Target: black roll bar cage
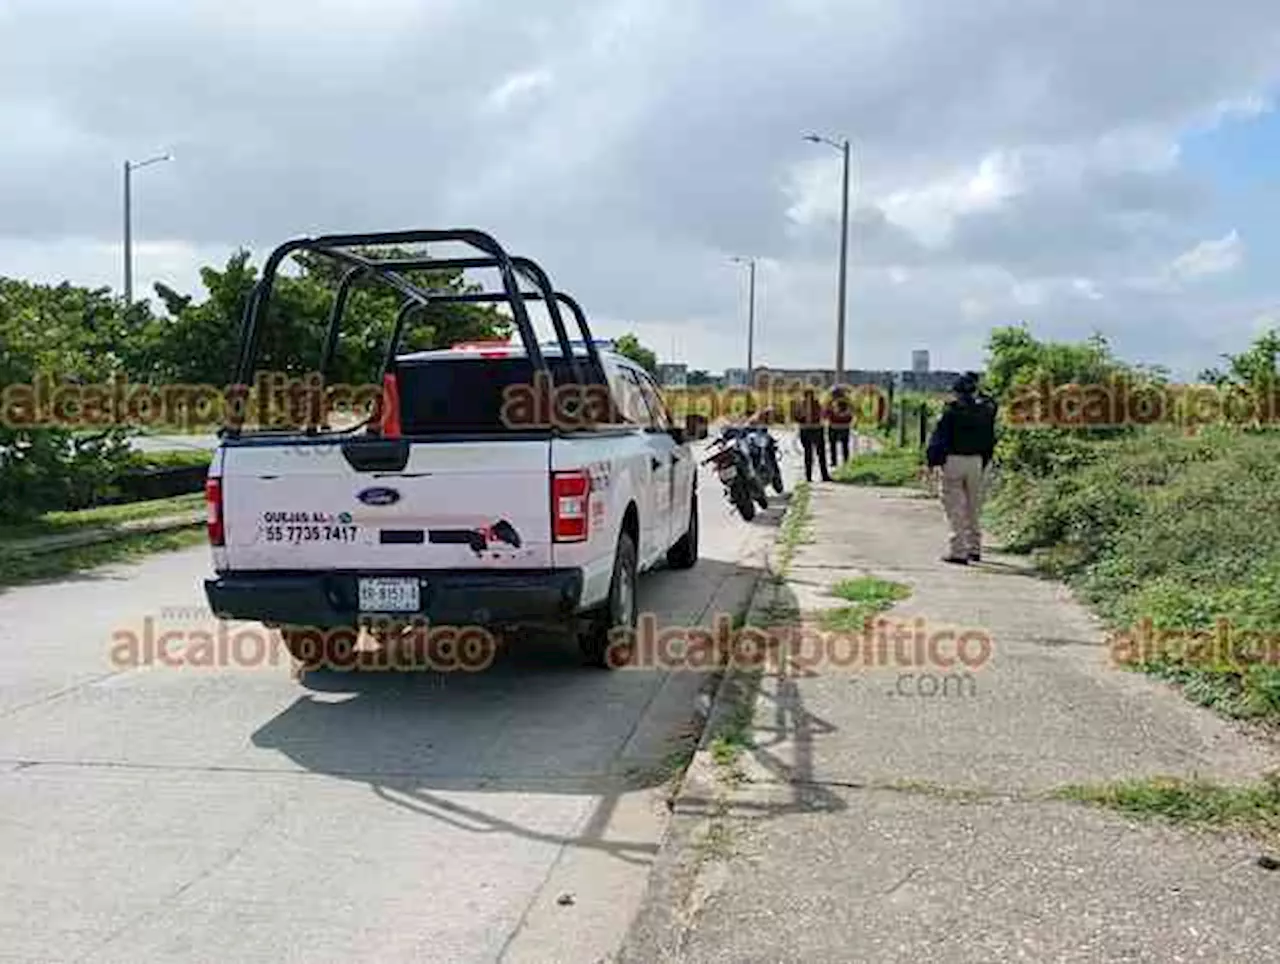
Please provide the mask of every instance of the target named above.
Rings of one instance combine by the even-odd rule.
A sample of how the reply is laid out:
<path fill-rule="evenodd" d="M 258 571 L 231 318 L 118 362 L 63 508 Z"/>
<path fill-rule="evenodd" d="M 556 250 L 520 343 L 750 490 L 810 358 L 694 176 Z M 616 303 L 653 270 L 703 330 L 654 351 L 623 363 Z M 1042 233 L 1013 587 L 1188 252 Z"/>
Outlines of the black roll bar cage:
<path fill-rule="evenodd" d="M 286 257 L 302 251 L 326 256 L 349 266 L 335 293 L 321 361 L 321 375 L 326 374 L 337 346 L 338 332 L 353 285 L 370 279 L 389 286 L 405 297 L 386 351 L 380 379 L 392 365 L 408 316 L 433 304 L 507 302 L 511 307 L 517 332 L 533 366 L 551 381 L 552 375 L 532 327 L 525 301 L 545 302 L 561 350 L 579 383 L 584 383 L 559 308 L 563 304 L 574 315 L 589 358 L 597 372 L 604 370 L 586 318 L 579 304 L 568 295 L 554 290 L 544 270 L 532 259 L 510 255 L 491 235 L 474 229 L 419 230 L 297 238 L 280 244 L 269 256 L 245 306 L 236 371 L 237 384 L 247 385 L 257 356 L 264 317 L 279 268 Z M 414 270 L 449 270 L 469 268 L 498 268 L 502 282 L 502 292 L 441 293 L 425 290 L 405 278 L 400 272 Z M 372 258 L 343 248 L 432 244 L 458 241 L 481 253 L 479 257 L 446 259 L 414 258 Z M 517 281 L 517 274 L 534 284 L 536 292 L 522 291 Z"/>

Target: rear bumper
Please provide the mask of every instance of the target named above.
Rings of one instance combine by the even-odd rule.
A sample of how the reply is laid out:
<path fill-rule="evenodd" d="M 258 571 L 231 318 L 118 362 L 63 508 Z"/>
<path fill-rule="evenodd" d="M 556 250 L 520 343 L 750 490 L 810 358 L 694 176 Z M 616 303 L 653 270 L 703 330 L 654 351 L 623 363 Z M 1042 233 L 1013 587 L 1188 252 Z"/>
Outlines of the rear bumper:
<path fill-rule="evenodd" d="M 414 576 L 421 582 L 421 604 L 419 612 L 396 614 L 406 618 L 420 617 L 436 625 L 494 625 L 508 623 L 563 622 L 575 616 L 582 596 L 583 578 L 581 570 L 560 570 L 469 572 L 445 571 L 349 572 L 244 572 L 223 574 L 204 583 L 212 614 L 220 618 L 320 627 L 352 626 L 359 620 L 357 580 L 361 576 Z"/>

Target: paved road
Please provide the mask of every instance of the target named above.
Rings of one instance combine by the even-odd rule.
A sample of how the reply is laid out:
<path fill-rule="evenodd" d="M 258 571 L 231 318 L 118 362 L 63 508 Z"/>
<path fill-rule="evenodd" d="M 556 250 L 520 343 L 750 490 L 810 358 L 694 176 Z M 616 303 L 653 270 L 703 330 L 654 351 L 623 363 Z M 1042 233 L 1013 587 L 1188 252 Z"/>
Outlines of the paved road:
<path fill-rule="evenodd" d="M 614 949 L 637 905 L 666 820 L 655 773 L 693 715 L 702 674 L 588 670 L 572 648 L 544 643 L 514 649 L 480 674 L 337 674 L 292 681 L 288 665 L 118 669 L 110 661 L 111 648 L 153 619 L 156 630 L 210 628 L 198 582 L 207 572 L 207 551 L 197 548 L 59 583 L 10 590 L 0 599 L 0 961 L 481 961 L 593 962 Z M 704 622 L 744 604 L 782 511 L 777 507 L 749 526 L 730 514 L 716 483 L 703 474 L 703 559 L 692 573 L 656 572 L 642 579 L 641 604 L 668 625 Z"/>
<path fill-rule="evenodd" d="M 214 435 L 179 435 L 134 436 L 129 442 L 136 451 L 153 453 L 180 450 L 202 450 L 211 451 L 217 448 L 219 439 Z"/>

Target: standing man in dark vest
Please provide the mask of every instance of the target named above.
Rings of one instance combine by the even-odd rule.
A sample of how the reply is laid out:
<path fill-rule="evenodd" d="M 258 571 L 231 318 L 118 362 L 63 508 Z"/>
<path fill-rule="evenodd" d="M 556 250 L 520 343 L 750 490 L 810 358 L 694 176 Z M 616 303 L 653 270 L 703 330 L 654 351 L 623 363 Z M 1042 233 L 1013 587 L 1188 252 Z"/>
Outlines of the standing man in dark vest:
<path fill-rule="evenodd" d="M 835 469 L 850 459 L 850 447 L 851 425 L 853 421 L 852 402 L 843 386 L 837 385 L 832 390 L 829 404 L 827 408 L 828 434 L 830 453 L 830 466 Z"/>
<path fill-rule="evenodd" d="M 942 496 L 951 531 L 949 551 L 942 561 L 963 565 L 981 560 L 980 514 L 984 495 L 985 474 L 994 454 L 997 405 L 989 395 L 977 395 L 977 376 L 969 372 L 953 384 L 954 398 L 945 407 L 929 443 L 926 456 L 930 468 L 940 468 L 942 476 Z"/>
<path fill-rule="evenodd" d="M 806 480 L 812 481 L 813 464 L 815 453 L 819 464 L 823 481 L 831 481 L 825 454 L 826 445 L 823 423 L 823 407 L 813 388 L 806 388 L 802 398 L 793 402 L 791 415 L 794 421 L 798 424 L 800 440 L 803 448 Z"/>

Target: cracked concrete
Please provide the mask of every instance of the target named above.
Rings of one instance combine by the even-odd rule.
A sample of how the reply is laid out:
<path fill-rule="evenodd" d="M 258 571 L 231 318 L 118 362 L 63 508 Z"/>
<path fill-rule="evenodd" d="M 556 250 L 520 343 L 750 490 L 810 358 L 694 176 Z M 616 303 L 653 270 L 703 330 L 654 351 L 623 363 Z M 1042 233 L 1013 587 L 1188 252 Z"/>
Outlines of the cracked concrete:
<path fill-rule="evenodd" d="M 649 941 L 653 960 L 700 964 L 716 962 L 1043 961 L 1272 961 L 1280 947 L 1280 875 L 1257 865 L 1261 844 L 1251 838 L 1150 823 L 1048 798 L 1062 784 L 1162 775 L 1251 782 L 1280 764 L 1277 746 L 1192 704 L 1163 683 L 1114 667 L 1100 626 L 1060 585 L 1037 577 L 1018 559 L 993 555 L 976 567 L 942 565 L 945 525 L 938 505 L 889 491 L 816 484 L 812 494 L 812 541 L 796 547 L 786 588 L 793 607 L 807 611 L 841 605 L 826 589 L 850 575 L 870 574 L 909 585 L 913 594 L 890 611 L 890 618 L 985 632 L 991 641 L 990 660 L 965 671 L 974 687 L 946 689 L 956 666 L 820 665 L 795 674 L 765 673 L 754 705 L 754 747 L 737 764 L 744 778 L 714 787 L 696 783 L 677 804 L 692 819 L 714 819 L 727 836 L 729 853 L 696 867 L 699 906 L 677 935 Z M 660 856 L 659 871 L 678 862 Z"/>

